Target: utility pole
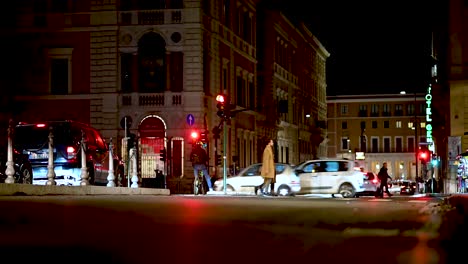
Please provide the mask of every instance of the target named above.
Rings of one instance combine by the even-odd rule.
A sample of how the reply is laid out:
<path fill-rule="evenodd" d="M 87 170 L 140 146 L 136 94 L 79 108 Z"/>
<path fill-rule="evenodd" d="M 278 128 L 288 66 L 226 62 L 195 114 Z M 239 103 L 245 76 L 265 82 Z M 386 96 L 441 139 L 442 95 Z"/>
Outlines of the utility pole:
<path fill-rule="evenodd" d="M 414 153 L 415 152 L 415 173 L 416 178 L 414 179 L 418 180 L 418 153 L 419 147 L 418 138 L 418 134 L 417 129 L 418 131 L 418 126 L 421 127 L 419 126 L 421 125 L 416 126 L 418 123 L 417 114 L 416 109 L 417 111 L 417 102 L 416 91 L 414 94 L 414 121 L 413 126 L 415 130 Z"/>

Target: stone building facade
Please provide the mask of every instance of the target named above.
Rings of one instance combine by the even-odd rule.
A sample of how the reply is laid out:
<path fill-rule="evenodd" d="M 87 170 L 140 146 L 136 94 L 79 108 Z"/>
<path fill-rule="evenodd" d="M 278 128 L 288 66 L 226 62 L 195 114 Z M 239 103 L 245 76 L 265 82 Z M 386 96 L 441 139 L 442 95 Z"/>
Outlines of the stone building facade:
<path fill-rule="evenodd" d="M 259 10 L 258 1 L 252 0 L 226 1 L 175 0 L 155 1 L 118 0 L 100 1 L 37 1 L 29 0 L 11 8 L 16 15 L 5 34 L 11 36 L 11 60 L 19 63 L 12 63 L 12 74 L 7 82 L 12 88 L 11 98 L 15 105 L 2 114 L 17 121 L 30 122 L 45 120 L 71 119 L 88 123 L 100 130 L 108 142 L 112 141 L 120 155 L 127 161 L 125 136 L 129 133 L 136 135 L 138 146 L 138 167 L 141 180 L 155 177 L 155 170 L 163 171 L 167 178 L 167 185 L 173 193 L 192 192 L 193 171 L 188 157 L 192 147 L 191 132 L 208 133 L 207 147 L 210 157 L 210 174 L 216 177 L 223 175 L 222 168 L 214 165 L 214 154 L 224 149 L 228 167 L 245 167 L 260 160 L 261 154 L 268 138 L 277 138 L 281 162 L 299 162 L 288 157 L 306 158 L 313 148 L 323 152 L 323 125 L 326 115 L 326 102 L 325 63 L 328 52 L 304 25 L 295 26 L 278 11 Z M 219 125 L 220 119 L 216 114 L 216 94 L 225 93 L 239 112 L 226 124 L 227 141 L 214 138 L 213 129 Z M 161 148 L 167 150 L 168 161 L 160 161 Z M 304 119 L 305 113 L 312 118 Z"/>
<path fill-rule="evenodd" d="M 382 94 L 378 95 L 355 95 L 327 96 L 328 127 L 327 132 L 328 157 L 356 160 L 357 166 L 364 171 L 378 172 L 384 161 L 388 164 L 389 173 L 393 179 L 404 179 L 415 180 L 425 172 L 417 155 L 419 148 L 427 143 L 426 123 L 426 103 L 424 94 Z"/>

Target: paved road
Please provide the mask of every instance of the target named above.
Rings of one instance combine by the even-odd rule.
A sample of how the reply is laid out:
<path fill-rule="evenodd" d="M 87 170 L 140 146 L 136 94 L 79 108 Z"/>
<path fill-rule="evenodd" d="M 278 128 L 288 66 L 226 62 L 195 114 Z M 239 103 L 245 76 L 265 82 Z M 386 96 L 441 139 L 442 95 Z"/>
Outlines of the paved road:
<path fill-rule="evenodd" d="M 361 198 L 345 199 L 314 199 L 305 197 L 285 198 L 206 196 L 122 196 L 106 195 L 102 196 L 34 196 L 0 197 L 0 253 L 4 256 L 15 256 L 15 263 L 29 263 L 41 260 L 50 263 L 81 263 L 93 260 L 102 263 L 293 263 L 301 262 L 340 263 L 448 263 L 445 245 L 441 242 L 439 232 L 442 223 L 440 199 L 425 197 L 400 197 L 388 199 Z"/>

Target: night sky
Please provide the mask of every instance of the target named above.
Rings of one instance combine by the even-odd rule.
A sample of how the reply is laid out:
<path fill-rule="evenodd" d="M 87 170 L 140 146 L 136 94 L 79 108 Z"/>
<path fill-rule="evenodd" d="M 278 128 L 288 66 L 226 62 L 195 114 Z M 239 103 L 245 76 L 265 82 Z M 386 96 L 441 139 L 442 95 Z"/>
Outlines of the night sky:
<path fill-rule="evenodd" d="M 331 54 L 327 61 L 327 95 L 386 93 L 398 93 L 403 90 L 410 92 L 423 92 L 429 83 L 430 77 L 431 32 L 435 20 L 434 13 L 434 4 L 444 0 L 390 0 L 368 1 L 325 0 L 321 2 L 317 1 L 287 0 L 265 0 L 273 7 L 280 7 L 293 21 L 296 19 L 304 21 L 312 32 Z"/>

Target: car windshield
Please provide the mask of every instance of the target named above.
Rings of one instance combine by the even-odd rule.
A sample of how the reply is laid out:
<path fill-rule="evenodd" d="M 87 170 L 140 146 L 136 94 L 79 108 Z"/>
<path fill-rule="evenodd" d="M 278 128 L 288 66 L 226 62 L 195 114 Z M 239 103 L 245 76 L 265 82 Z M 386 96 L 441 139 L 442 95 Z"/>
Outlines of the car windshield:
<path fill-rule="evenodd" d="M 22 148 L 43 148 L 47 146 L 49 139 L 49 129 L 47 125 L 44 126 L 29 125 L 25 126 L 20 126 L 16 127 L 15 132 L 14 140 L 13 141 L 15 146 Z M 70 142 L 70 133 L 69 127 L 61 124 L 53 126 L 53 139 L 54 143 L 59 144 L 67 142 Z"/>

